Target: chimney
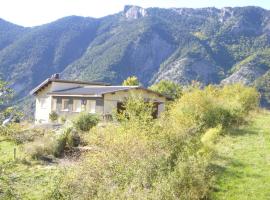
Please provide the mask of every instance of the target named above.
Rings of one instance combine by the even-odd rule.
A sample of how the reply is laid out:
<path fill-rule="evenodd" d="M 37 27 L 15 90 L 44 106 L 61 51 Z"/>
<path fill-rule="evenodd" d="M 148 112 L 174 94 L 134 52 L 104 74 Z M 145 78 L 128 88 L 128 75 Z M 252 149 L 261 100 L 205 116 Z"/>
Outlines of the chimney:
<path fill-rule="evenodd" d="M 60 74 L 58 73 L 54 74 L 51 76 L 51 79 L 59 79 L 60 78 Z"/>

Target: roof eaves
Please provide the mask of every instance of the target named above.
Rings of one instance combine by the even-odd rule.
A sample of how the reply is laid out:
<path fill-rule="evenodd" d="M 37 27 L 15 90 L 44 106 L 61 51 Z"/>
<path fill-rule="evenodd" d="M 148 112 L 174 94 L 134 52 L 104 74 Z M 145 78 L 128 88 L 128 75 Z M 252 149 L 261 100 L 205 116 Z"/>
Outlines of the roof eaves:
<path fill-rule="evenodd" d="M 48 84 L 52 82 L 57 82 L 68 83 L 72 83 L 88 85 L 106 86 L 110 86 L 110 84 L 109 83 L 95 82 L 90 82 L 78 81 L 66 80 L 56 79 L 48 78 L 32 90 L 30 91 L 30 95 L 35 95 L 40 89 L 44 87 Z"/>
<path fill-rule="evenodd" d="M 131 89 L 136 89 L 140 87 L 138 86 L 132 86 L 129 88 L 123 88 L 125 87 L 121 88 L 120 88 L 113 90 L 105 92 L 100 93 L 103 95 L 103 94 L 107 94 L 116 92 L 121 91 L 127 91 Z"/>
<path fill-rule="evenodd" d="M 58 93 L 52 92 L 47 94 L 54 96 L 58 96 L 73 97 L 102 97 L 102 95 L 96 94 L 91 94 L 83 93 L 79 94 L 67 93 Z"/>
<path fill-rule="evenodd" d="M 42 88 L 48 84 L 52 81 L 49 77 L 48 79 L 47 79 L 40 84 L 32 90 L 30 91 L 30 95 L 34 95 Z"/>
<path fill-rule="evenodd" d="M 164 95 L 160 93 L 154 91 L 140 86 L 133 86 L 129 88 L 118 89 L 113 91 L 110 91 L 102 93 L 103 94 L 113 93 L 115 92 L 122 91 L 126 91 L 134 89 L 141 89 L 148 92 L 155 94 L 159 96 L 165 97 L 167 100 L 173 100 L 172 98 L 166 95 Z"/>

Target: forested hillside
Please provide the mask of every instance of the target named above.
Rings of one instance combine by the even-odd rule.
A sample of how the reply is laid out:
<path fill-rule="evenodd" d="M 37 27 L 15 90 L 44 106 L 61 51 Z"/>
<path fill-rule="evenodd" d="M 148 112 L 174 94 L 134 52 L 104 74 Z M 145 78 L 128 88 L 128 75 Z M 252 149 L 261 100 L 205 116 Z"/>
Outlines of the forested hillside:
<path fill-rule="evenodd" d="M 60 72 L 63 78 L 110 82 L 114 84 L 119 84 L 128 76 L 133 75 L 138 76 L 140 81 L 146 86 L 163 79 L 169 79 L 182 84 L 189 84 L 193 79 L 205 84 L 234 83 L 240 81 L 249 85 L 255 85 L 263 92 L 268 90 L 270 59 L 270 11 L 258 7 L 212 8 L 191 9 L 187 8 L 175 8 L 169 9 L 151 8 L 145 9 L 134 6 L 126 6 L 122 12 L 101 18 L 94 18 L 74 16 L 66 17 L 45 25 L 28 28 L 18 26 L 0 19 L 0 72 L 4 80 L 9 81 L 17 92 L 18 98 L 24 97 L 31 89 L 53 73 Z M 264 95 L 264 105 L 268 104 L 267 95 Z"/>

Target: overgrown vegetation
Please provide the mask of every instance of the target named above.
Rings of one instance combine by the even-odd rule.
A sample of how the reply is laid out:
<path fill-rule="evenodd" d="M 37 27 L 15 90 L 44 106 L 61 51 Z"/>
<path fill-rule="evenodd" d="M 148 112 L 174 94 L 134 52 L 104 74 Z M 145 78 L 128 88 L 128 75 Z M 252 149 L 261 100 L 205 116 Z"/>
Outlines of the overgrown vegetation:
<path fill-rule="evenodd" d="M 75 128 L 77 128 L 77 130 L 84 131 L 88 131 L 93 127 L 99 122 L 99 117 L 97 115 L 89 113 L 81 113 L 73 122 Z"/>
<path fill-rule="evenodd" d="M 0 150 L 9 149 L 8 156 L 1 157 L 0 181 L 2 181 L 0 197 L 7 198 L 74 199 L 201 199 L 208 198 L 215 183 L 215 169 L 212 165 L 218 152 L 216 146 L 222 135 L 226 135 L 231 129 L 235 130 L 244 123 L 249 112 L 257 108 L 259 96 L 255 89 L 237 84 L 222 87 L 210 86 L 204 88 L 194 87 L 184 90 L 181 97 L 173 102 L 165 113 L 158 119 L 152 117 L 153 107 L 151 102 L 145 103 L 142 97 L 131 97 L 125 102 L 123 111 L 117 115 L 119 122 L 114 121 L 102 126 L 95 126 L 98 121 L 95 116 L 84 113 L 72 122 L 67 120 L 61 129 L 48 131 L 48 129 L 30 129 L 26 126 L 11 124 L 1 131 L 0 144 Z M 74 150 L 79 145 L 87 145 L 81 149 L 87 149 L 75 163 L 66 167 L 61 166 L 58 161 L 65 153 Z M 35 188 L 44 191 L 42 195 L 29 189 Z M 18 151 L 15 159 L 13 150 L 14 146 Z M 50 163 L 52 170 L 47 170 L 46 163 Z M 18 186 L 22 183 L 28 185 L 29 188 Z M 21 177 L 20 179 L 13 179 L 14 174 Z M 52 173 L 53 179 L 47 180 Z M 29 173 L 30 169 L 37 174 Z M 36 186 L 29 186 L 32 182 Z M 43 184 L 38 186 L 37 181 Z M 31 178 L 25 175 L 29 174 Z"/>
<path fill-rule="evenodd" d="M 54 110 L 53 113 L 52 111 L 49 115 L 49 118 L 51 122 L 56 122 L 57 121 L 59 116 L 58 115 Z"/>
<path fill-rule="evenodd" d="M 137 77 L 135 76 L 131 76 L 129 77 L 125 80 L 123 81 L 122 85 L 125 86 L 139 86 L 140 84 L 140 83 Z"/>
<path fill-rule="evenodd" d="M 248 113 L 257 107 L 259 96 L 255 89 L 245 87 L 241 85 L 232 85 L 221 88 L 210 86 L 202 90 L 198 88 L 193 88 L 183 94 L 160 119 L 154 120 L 149 109 L 141 109 L 146 104 L 136 99 L 126 101 L 126 110 L 123 114 L 126 120 L 122 121 L 118 124 L 110 124 L 103 128 L 93 128 L 86 138 L 88 144 L 93 150 L 85 154 L 79 165 L 74 168 L 73 172 L 66 175 L 62 180 L 62 184 L 57 186 L 58 190 L 57 195 L 67 199 L 183 199 L 199 199 L 208 198 L 214 174 L 210 167 L 215 154 L 214 144 L 220 135 L 232 127 L 236 127 L 243 123 Z M 137 107 L 140 112 L 133 112 Z M 53 193 L 51 199 L 57 194 Z"/>
<path fill-rule="evenodd" d="M 182 87 L 178 84 L 168 80 L 161 80 L 161 81 L 153 85 L 148 89 L 150 89 L 154 91 L 164 95 L 170 98 L 174 99 L 178 99 L 182 94 Z"/>

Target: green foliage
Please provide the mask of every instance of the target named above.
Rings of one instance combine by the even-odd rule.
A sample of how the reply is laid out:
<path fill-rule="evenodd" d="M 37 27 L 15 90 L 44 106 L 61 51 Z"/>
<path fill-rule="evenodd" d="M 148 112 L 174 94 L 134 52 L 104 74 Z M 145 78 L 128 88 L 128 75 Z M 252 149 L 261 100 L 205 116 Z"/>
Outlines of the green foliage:
<path fill-rule="evenodd" d="M 26 153 L 34 159 L 44 159 L 51 156 L 59 157 L 63 154 L 66 143 L 66 134 L 54 135 L 54 133 L 48 133 L 42 137 L 38 138 L 32 142 L 24 144 Z"/>
<path fill-rule="evenodd" d="M 136 86 L 140 85 L 140 83 L 137 77 L 135 76 L 131 76 L 129 77 L 125 80 L 123 81 L 122 85 L 125 86 Z"/>
<path fill-rule="evenodd" d="M 269 107 L 270 105 L 270 72 L 268 72 L 266 73 L 255 81 L 254 84 L 254 85 L 258 90 L 261 94 L 261 102 L 262 106 L 267 107 Z"/>
<path fill-rule="evenodd" d="M 222 132 L 222 127 L 221 125 L 217 126 L 218 127 L 208 129 L 202 136 L 201 139 L 201 141 L 203 145 L 202 150 L 203 153 L 212 153 L 210 152 L 215 151 L 215 145 L 218 139 Z"/>
<path fill-rule="evenodd" d="M 150 89 L 154 91 L 164 95 L 173 99 L 175 99 L 179 98 L 182 94 L 182 87 L 178 84 L 168 80 L 161 80 L 161 81 L 153 85 L 148 89 Z"/>
<path fill-rule="evenodd" d="M 104 127 L 96 127 L 91 130 L 91 134 L 84 135 L 88 145 L 94 148 L 92 152 L 86 153 L 81 163 L 73 169 L 73 173 L 67 174 L 57 189 L 59 195 L 64 198 L 77 199 L 174 199 L 207 199 L 212 185 L 213 173 L 210 169 L 211 163 L 215 158 L 215 145 L 221 133 L 226 129 L 239 125 L 252 109 L 256 109 L 258 101 L 258 94 L 255 89 L 237 85 L 232 85 L 221 88 L 210 86 L 203 89 L 193 88 L 184 93 L 159 120 L 153 120 L 150 116 L 151 110 L 148 105 L 139 100 L 131 99 L 125 102 L 126 111 L 123 115 L 124 119 L 117 124 L 111 123 Z"/>
<path fill-rule="evenodd" d="M 53 122 L 57 121 L 59 116 L 58 115 L 55 111 L 54 111 L 50 113 L 49 116 L 50 121 Z"/>
<path fill-rule="evenodd" d="M 22 114 L 20 112 L 16 112 L 14 108 L 12 107 L 7 107 L 10 102 L 11 99 L 13 98 L 14 92 L 8 85 L 8 83 L 0 79 L 0 123 L 1 123 L 7 118 L 11 116 L 13 116 L 18 122 L 20 119 L 21 116 L 22 118 Z"/>
<path fill-rule="evenodd" d="M 0 79 L 0 106 L 3 105 L 7 104 L 10 99 L 12 98 L 13 94 L 13 90 L 9 87 L 7 82 L 4 82 L 4 81 Z"/>
<path fill-rule="evenodd" d="M 99 121 L 99 117 L 97 115 L 88 113 L 80 113 L 80 114 L 73 122 L 74 126 L 77 130 L 84 131 L 84 132 L 88 131 L 93 127 L 97 125 Z"/>
<path fill-rule="evenodd" d="M 80 137 L 78 133 L 73 127 L 68 124 L 61 129 L 57 132 L 51 131 L 53 132 L 48 132 L 42 136 L 36 137 L 32 142 L 26 143 L 24 144 L 26 153 L 35 159 L 43 159 L 49 156 L 60 157 L 63 155 L 65 149 L 72 149 L 73 147 L 77 147 L 80 143 Z"/>
<path fill-rule="evenodd" d="M 221 124 L 225 128 L 230 127 L 234 125 L 239 125 L 244 119 L 248 112 L 258 106 L 259 95 L 257 91 L 253 88 L 244 86 L 240 84 L 236 84 L 234 85 L 228 85 L 220 88 L 213 86 L 208 86 L 203 90 L 198 88 L 194 88 L 191 92 L 184 93 L 182 97 L 175 103 L 172 109 L 172 115 L 177 121 L 180 126 L 186 126 L 192 128 L 194 122 L 196 125 L 196 127 L 201 129 L 215 127 Z M 179 119 L 183 120 L 178 122 L 178 121 Z"/>
<path fill-rule="evenodd" d="M 32 142 L 36 139 L 40 137 L 43 137 L 46 131 L 45 129 L 41 129 L 37 128 L 29 129 L 27 127 L 23 127 L 19 124 L 15 124 L 13 123 L 6 127 L 1 127 L 0 130 L 3 131 L 1 135 L 6 136 L 4 137 L 12 141 L 13 141 L 17 144 L 22 144 L 28 142 Z"/>
<path fill-rule="evenodd" d="M 80 142 L 81 144 L 81 139 L 79 133 L 75 130 L 72 128 L 68 128 L 65 134 L 66 134 L 66 138 L 67 146 L 70 148 L 79 146 Z"/>
<path fill-rule="evenodd" d="M 61 123 L 63 124 L 68 120 L 66 118 L 62 116 L 60 119 Z"/>
<path fill-rule="evenodd" d="M 143 97 L 141 96 L 136 96 L 133 94 L 131 94 L 125 101 L 123 106 L 123 110 L 118 113 L 117 114 L 116 116 L 118 120 L 119 120 L 122 122 L 126 122 L 128 123 L 130 121 L 135 122 L 142 125 L 140 126 L 142 126 L 145 124 L 147 125 L 149 123 L 153 120 L 153 114 L 152 116 L 153 110 L 153 103 L 151 102 L 145 102 Z"/>

